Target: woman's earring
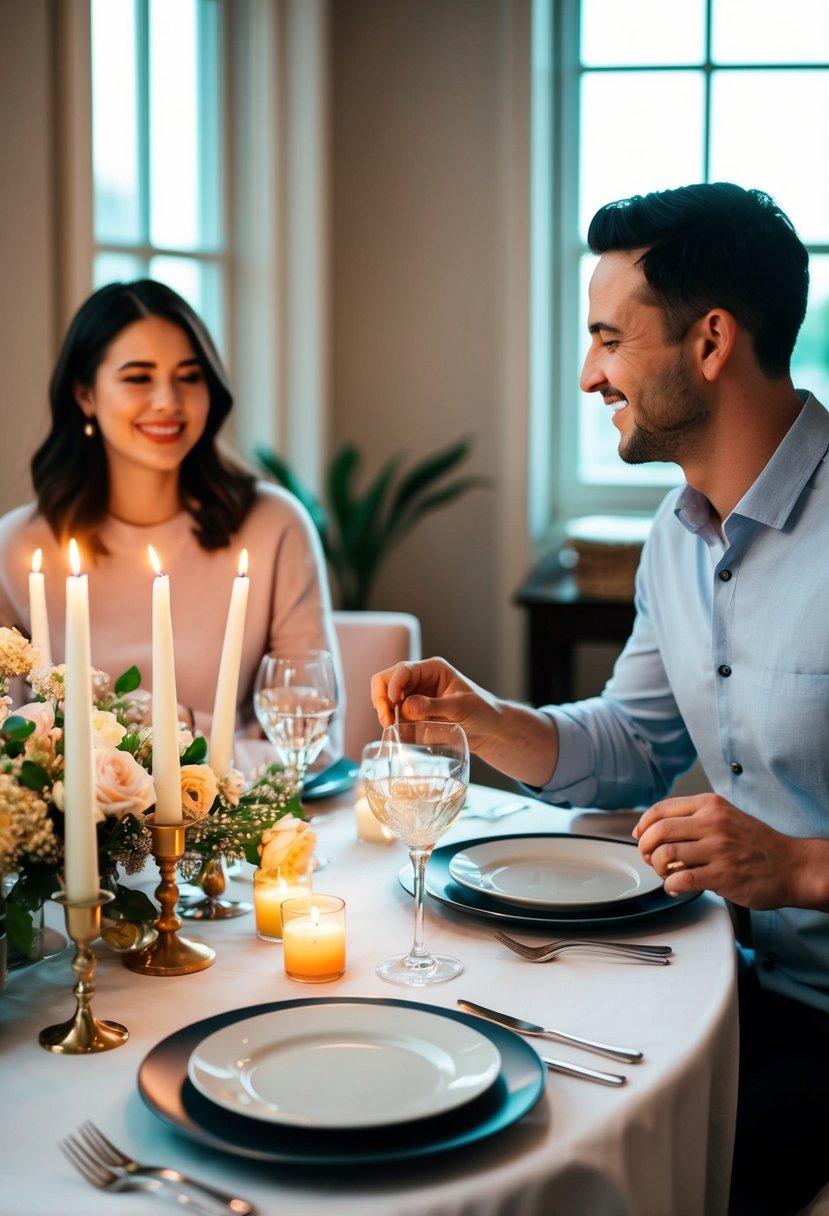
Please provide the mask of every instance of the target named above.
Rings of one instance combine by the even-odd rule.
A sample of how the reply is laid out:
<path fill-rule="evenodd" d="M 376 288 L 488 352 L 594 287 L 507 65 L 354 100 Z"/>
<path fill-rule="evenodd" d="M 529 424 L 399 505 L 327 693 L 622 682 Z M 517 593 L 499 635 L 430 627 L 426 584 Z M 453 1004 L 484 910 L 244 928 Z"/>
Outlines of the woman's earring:
<path fill-rule="evenodd" d="M 87 420 L 83 428 L 83 432 L 86 437 L 91 439 L 95 436 L 96 432 L 95 424 L 91 420 Z"/>

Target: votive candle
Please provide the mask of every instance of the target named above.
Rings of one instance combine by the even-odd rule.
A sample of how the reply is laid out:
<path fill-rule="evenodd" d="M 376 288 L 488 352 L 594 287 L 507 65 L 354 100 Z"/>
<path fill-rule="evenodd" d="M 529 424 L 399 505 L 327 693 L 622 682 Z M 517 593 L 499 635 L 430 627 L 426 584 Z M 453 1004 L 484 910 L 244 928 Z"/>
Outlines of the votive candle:
<path fill-rule="evenodd" d="M 281 907 L 285 973 L 291 979 L 311 983 L 331 981 L 342 975 L 345 969 L 345 902 L 338 897 L 313 893 L 303 898 L 284 900 Z"/>
<path fill-rule="evenodd" d="M 254 899 L 255 921 L 258 936 L 265 940 L 280 941 L 283 935 L 282 903 L 289 899 L 307 896 L 310 885 L 310 874 L 295 877 L 290 883 L 276 871 L 259 868 L 254 873 Z"/>
<path fill-rule="evenodd" d="M 243 548 L 239 559 L 238 575 L 233 582 L 225 630 L 216 689 L 208 753 L 208 761 L 216 776 L 220 777 L 227 772 L 231 762 L 236 719 L 237 695 L 250 581 L 247 576 L 248 550 Z"/>
<path fill-rule="evenodd" d="M 182 803 L 179 746 L 178 707 L 176 689 L 169 577 L 162 573 L 160 561 L 152 546 L 148 546 L 151 563 L 156 572 L 152 593 L 152 773 L 156 796 L 155 811 L 155 822 L 160 825 L 177 825 L 182 823 Z"/>
<path fill-rule="evenodd" d="M 77 543 L 73 538 L 68 545 L 71 573 L 66 582 L 64 727 L 64 774 L 65 894 L 69 903 L 96 899 L 99 891 L 95 813 L 95 789 L 93 759 L 91 653 L 87 575 L 80 575 L 80 559 Z"/>

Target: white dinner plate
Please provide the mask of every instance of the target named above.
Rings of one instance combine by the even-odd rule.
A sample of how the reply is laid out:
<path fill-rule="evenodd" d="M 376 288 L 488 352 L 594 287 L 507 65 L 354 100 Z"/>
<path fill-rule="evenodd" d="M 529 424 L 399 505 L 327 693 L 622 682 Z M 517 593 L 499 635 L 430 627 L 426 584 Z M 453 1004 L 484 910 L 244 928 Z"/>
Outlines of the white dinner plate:
<path fill-rule="evenodd" d="M 452 879 L 464 886 L 510 903 L 534 907 L 567 908 L 612 904 L 636 898 L 661 888 L 662 880 L 653 868 L 646 864 L 637 850 L 622 842 L 563 836 L 502 839 L 465 847 L 451 858 L 448 868 Z"/>
<path fill-rule="evenodd" d="M 473 1100 L 495 1082 L 501 1066 L 500 1052 L 488 1038 L 470 1027 L 438 1015 L 402 1007 L 377 1007 L 333 1004 L 282 1009 L 233 1023 L 204 1038 L 191 1052 L 187 1073 L 199 1093 L 228 1110 L 270 1122 L 308 1128 L 347 1129 L 395 1124 L 443 1113 Z"/>

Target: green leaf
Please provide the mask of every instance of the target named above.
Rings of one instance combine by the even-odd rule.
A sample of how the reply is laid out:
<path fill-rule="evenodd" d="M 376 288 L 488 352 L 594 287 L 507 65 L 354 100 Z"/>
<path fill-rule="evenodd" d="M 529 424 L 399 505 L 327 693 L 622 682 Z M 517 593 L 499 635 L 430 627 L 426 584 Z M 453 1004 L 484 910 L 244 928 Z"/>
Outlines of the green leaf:
<path fill-rule="evenodd" d="M 326 511 L 312 490 L 301 481 L 278 454 L 263 446 L 257 446 L 254 453 L 264 469 L 280 484 L 297 498 L 307 510 L 320 535 L 324 548 L 327 543 L 328 521 Z"/>
<path fill-rule="evenodd" d="M 6 738 L 13 741 L 22 741 L 29 737 L 36 729 L 34 721 L 18 715 L 11 715 L 5 721 L 2 728 L 2 735 Z"/>
<path fill-rule="evenodd" d="M 114 689 L 116 696 L 122 697 L 140 687 L 141 677 L 139 669 L 133 665 L 117 679 Z"/>
<path fill-rule="evenodd" d="M 154 922 L 158 916 L 158 909 L 144 892 L 124 887 L 120 884 L 116 884 L 115 893 L 115 899 L 105 907 L 106 915 L 112 917 L 113 912 L 117 913 L 120 917 L 134 923 Z"/>
<path fill-rule="evenodd" d="M 19 773 L 20 784 L 39 793 L 51 784 L 51 778 L 43 767 L 29 760 L 24 760 L 21 765 Z"/>
<path fill-rule="evenodd" d="M 181 764 L 198 764 L 204 762 L 207 754 L 207 741 L 205 737 L 200 735 L 196 737 L 181 755 Z"/>
<path fill-rule="evenodd" d="M 468 455 L 471 446 L 468 440 L 461 440 L 438 453 L 419 462 L 401 482 L 390 512 L 392 526 L 415 498 L 436 481 L 453 469 Z"/>
<path fill-rule="evenodd" d="M 31 912 L 22 906 L 7 902 L 6 915 L 6 929 L 9 941 L 13 949 L 17 950 L 28 957 L 32 957 L 34 947 L 35 935 Z"/>

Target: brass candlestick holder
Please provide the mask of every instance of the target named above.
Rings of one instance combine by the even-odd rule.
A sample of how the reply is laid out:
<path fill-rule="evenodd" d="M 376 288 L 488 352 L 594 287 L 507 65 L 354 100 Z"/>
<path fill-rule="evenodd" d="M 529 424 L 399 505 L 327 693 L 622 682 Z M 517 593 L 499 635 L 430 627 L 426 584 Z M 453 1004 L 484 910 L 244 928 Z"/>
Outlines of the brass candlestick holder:
<path fill-rule="evenodd" d="M 154 924 L 159 936 L 147 948 L 123 955 L 123 962 L 129 969 L 142 974 L 169 976 L 187 974 L 205 969 L 213 963 L 216 953 L 205 944 L 189 940 L 178 935 L 182 922 L 175 911 L 180 892 L 175 881 L 175 868 L 185 849 L 185 830 L 183 825 L 158 825 L 153 815 L 146 815 L 145 821 L 151 832 L 153 842 L 152 851 L 161 875 L 161 881 L 154 894 L 161 906 L 161 914 Z"/>
<path fill-rule="evenodd" d="M 48 1027 L 39 1034 L 39 1042 L 45 1049 L 62 1054 L 81 1054 L 110 1050 L 123 1044 L 129 1036 L 127 1028 L 116 1022 L 98 1020 L 91 1011 L 91 998 L 95 991 L 94 976 L 97 957 L 89 946 L 100 934 L 101 908 L 115 897 L 111 893 L 101 890 L 96 898 L 85 901 L 69 901 L 61 892 L 51 898 L 63 905 L 67 931 L 77 949 L 71 968 L 78 977 L 73 990 L 76 1000 L 75 1015 L 66 1022 Z"/>
<path fill-rule="evenodd" d="M 194 885 L 201 887 L 203 895 L 188 903 L 181 904 L 179 911 L 182 918 L 208 920 L 232 918 L 245 914 L 253 910 L 253 904 L 240 901 L 221 898 L 226 891 L 226 878 L 223 859 L 219 856 L 205 861 L 200 877 Z"/>

